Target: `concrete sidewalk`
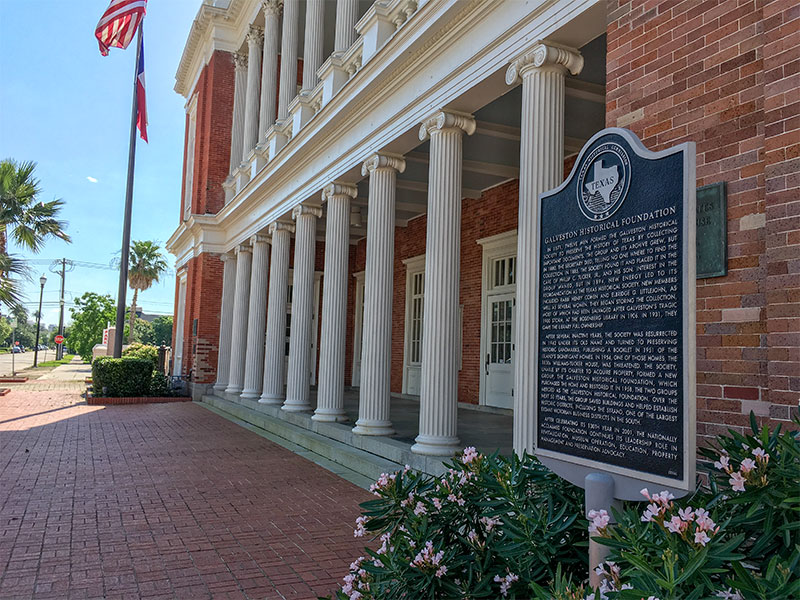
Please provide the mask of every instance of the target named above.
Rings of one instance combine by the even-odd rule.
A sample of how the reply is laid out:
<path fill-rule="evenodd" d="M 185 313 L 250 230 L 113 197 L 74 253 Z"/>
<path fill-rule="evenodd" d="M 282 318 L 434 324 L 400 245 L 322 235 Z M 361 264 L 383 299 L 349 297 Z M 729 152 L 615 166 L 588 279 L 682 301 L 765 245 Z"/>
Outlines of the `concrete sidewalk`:
<path fill-rule="evenodd" d="M 85 377 L 91 376 L 91 365 L 83 363 L 79 357 L 75 357 L 71 362 L 57 367 L 48 373 L 42 375 L 37 379 L 40 381 L 83 381 Z"/>
<path fill-rule="evenodd" d="M 354 520 L 361 513 L 357 505 L 373 496 L 313 463 L 192 403 L 97 407 L 85 405 L 76 382 L 54 380 L 38 384 L 53 386 L 47 391 L 35 391 L 29 383 L 16 387 L 0 403 L 0 598 L 164 598 L 215 598 L 312 599 L 332 592 L 348 570 L 348 564 L 362 553 L 363 540 L 353 537 Z M 83 377 L 82 365 L 58 367 L 58 376 Z"/>

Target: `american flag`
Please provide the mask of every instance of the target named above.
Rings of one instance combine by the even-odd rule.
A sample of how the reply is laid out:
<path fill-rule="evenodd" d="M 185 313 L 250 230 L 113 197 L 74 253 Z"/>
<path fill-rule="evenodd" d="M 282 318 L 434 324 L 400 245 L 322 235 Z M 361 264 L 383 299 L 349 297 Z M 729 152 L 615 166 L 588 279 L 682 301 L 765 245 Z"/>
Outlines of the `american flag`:
<path fill-rule="evenodd" d="M 98 22 L 95 33 L 102 56 L 108 55 L 110 47 L 127 48 L 136 33 L 138 26 L 145 14 L 147 0 L 111 0 L 111 3 Z"/>

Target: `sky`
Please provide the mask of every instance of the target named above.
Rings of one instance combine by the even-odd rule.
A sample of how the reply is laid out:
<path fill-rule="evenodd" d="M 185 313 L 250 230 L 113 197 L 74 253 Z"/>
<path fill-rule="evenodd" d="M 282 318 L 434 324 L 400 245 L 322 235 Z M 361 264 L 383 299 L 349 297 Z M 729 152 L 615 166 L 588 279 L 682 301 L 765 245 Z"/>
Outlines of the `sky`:
<path fill-rule="evenodd" d="M 64 258 L 96 266 L 78 266 L 66 275 L 66 320 L 72 300 L 88 290 L 117 297 L 119 271 L 108 266 L 120 257 L 136 42 L 124 50 L 113 48 L 108 57 L 102 57 L 93 30 L 110 0 L 24 0 L 0 0 L 0 159 L 36 162 L 44 202 L 58 197 L 65 202 L 60 217 L 67 221 L 71 244 L 52 238 L 37 255 L 10 245 L 9 252 L 30 261 L 32 280 L 24 284 L 25 306 L 31 314 L 37 309 L 41 273 L 48 277 L 44 288 L 42 322 L 57 325 L 60 276 L 49 271 L 52 260 Z M 145 63 L 149 143 L 137 141 L 131 240 L 154 240 L 162 246 L 178 226 L 186 100 L 174 91 L 174 76 L 193 20 L 202 0 L 150 0 L 144 24 Z M 138 303 L 146 313 L 172 314 L 174 299 L 174 257 L 165 252 L 170 272 L 148 290 L 140 293 Z M 127 289 L 128 305 L 133 292 Z"/>

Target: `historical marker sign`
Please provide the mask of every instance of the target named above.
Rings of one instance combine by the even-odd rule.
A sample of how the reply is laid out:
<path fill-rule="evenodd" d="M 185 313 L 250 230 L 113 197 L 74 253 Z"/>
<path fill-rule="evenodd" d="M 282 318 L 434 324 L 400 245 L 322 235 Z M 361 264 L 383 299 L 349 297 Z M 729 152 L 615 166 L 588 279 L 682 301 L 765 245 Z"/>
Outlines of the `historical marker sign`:
<path fill-rule="evenodd" d="M 613 474 L 618 498 L 638 498 L 643 482 L 677 491 L 694 489 L 695 423 L 695 148 L 690 142 L 658 153 L 649 152 L 631 131 L 612 127 L 596 134 L 582 150 L 570 176 L 561 186 L 540 196 L 538 242 L 537 341 L 536 454 L 559 474 L 580 485 L 587 473 L 600 472 Z"/>

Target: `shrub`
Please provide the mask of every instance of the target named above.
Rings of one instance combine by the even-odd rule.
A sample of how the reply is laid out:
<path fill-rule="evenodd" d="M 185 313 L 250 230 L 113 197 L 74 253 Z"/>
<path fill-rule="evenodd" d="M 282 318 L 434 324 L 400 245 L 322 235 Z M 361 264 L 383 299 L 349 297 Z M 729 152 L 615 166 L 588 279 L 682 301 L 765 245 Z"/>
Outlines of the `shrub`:
<path fill-rule="evenodd" d="M 580 522 L 582 491 L 554 475 L 531 456 L 508 458 L 478 455 L 474 448 L 467 448 L 442 477 L 433 477 L 407 469 L 394 474 L 384 474 L 371 489 L 378 499 L 361 504 L 366 513 L 357 520 L 355 536 L 363 536 L 369 531 L 380 538 L 379 550 L 366 549 L 367 557 L 356 560 L 336 597 L 341 599 L 472 598 L 527 597 L 529 581 L 548 583 L 556 574 L 557 564 L 568 573 L 585 573 L 588 568 L 586 556 L 587 535 L 585 525 Z"/>
<path fill-rule="evenodd" d="M 611 554 L 603 570 L 608 576 L 603 592 L 610 598 L 633 599 L 652 597 L 662 600 L 721 598 L 732 600 L 768 599 L 777 600 L 800 597 L 800 500 L 797 493 L 800 476 L 800 431 L 781 433 L 780 427 L 770 434 L 766 426 L 759 430 L 751 413 L 752 436 L 735 432 L 717 437 L 715 446 L 700 451 L 710 462 L 700 466 L 709 476 L 709 485 L 684 499 L 674 500 L 665 492 L 654 494 L 641 490 L 650 503 L 644 511 L 632 504 L 618 517 L 619 525 L 597 529 L 597 540 L 611 548 Z"/>
<path fill-rule="evenodd" d="M 784 432 L 758 428 L 751 413 L 751 435 L 735 433 L 717 437 L 716 446 L 699 451 L 709 461 L 700 466 L 708 475 L 708 485 L 679 501 L 666 492 L 641 491 L 647 503 L 627 502 L 612 526 L 606 511 L 590 511 L 590 523 L 581 517 L 583 492 L 560 479 L 531 457 L 505 459 L 494 456 L 481 456 L 469 447 L 441 479 L 408 470 L 381 477 L 371 490 L 379 498 L 362 504 L 365 513 L 356 520 L 356 537 L 372 532 L 382 544 L 355 561 L 335 597 L 341 600 L 404 599 L 530 598 L 534 600 L 758 600 L 788 600 L 800 597 L 800 431 Z M 608 560 L 596 570 L 605 578 L 600 590 L 587 589 L 587 535 L 610 548 Z"/>
<path fill-rule="evenodd" d="M 95 394 L 110 397 L 132 397 L 149 395 L 153 367 L 152 362 L 146 359 L 127 357 L 122 358 L 98 357 L 92 362 L 92 377 Z"/>
<path fill-rule="evenodd" d="M 154 369 L 152 376 L 149 394 L 150 396 L 159 397 L 170 397 L 178 395 L 173 389 L 169 377 Z"/>
<path fill-rule="evenodd" d="M 122 352 L 122 356 L 149 360 L 152 362 L 154 371 L 158 369 L 158 348 L 155 346 L 142 344 L 137 342 L 132 344 Z"/>

